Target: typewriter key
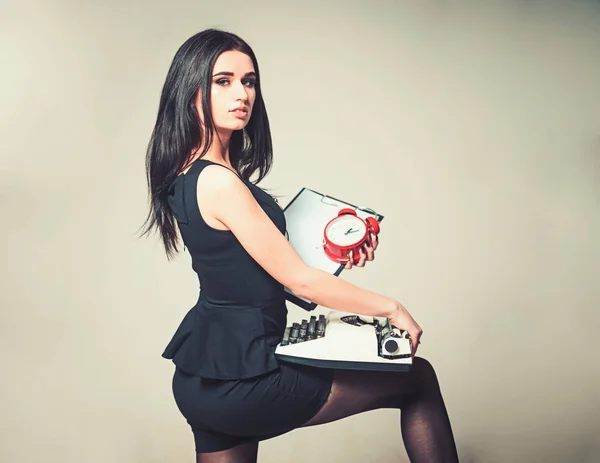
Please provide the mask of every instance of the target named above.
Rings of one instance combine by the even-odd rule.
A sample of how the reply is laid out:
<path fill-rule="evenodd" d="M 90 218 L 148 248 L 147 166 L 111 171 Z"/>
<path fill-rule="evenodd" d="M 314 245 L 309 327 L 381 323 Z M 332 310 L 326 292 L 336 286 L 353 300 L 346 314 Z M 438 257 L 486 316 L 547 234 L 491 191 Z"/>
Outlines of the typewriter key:
<path fill-rule="evenodd" d="M 322 337 L 325 335 L 326 321 L 325 316 L 321 314 L 318 321 L 317 326 L 317 337 Z"/>
<path fill-rule="evenodd" d="M 292 328 L 291 326 L 290 343 L 295 343 L 299 342 L 299 338 L 298 340 L 299 334 L 299 327 L 300 327 L 298 323 L 293 323 Z"/>
<path fill-rule="evenodd" d="M 310 317 L 310 319 L 308 327 L 308 331 L 307 331 L 309 340 L 310 339 L 315 339 L 316 337 L 316 315 L 315 317 L 314 315 Z"/>
<path fill-rule="evenodd" d="M 282 346 L 284 346 L 288 345 L 290 341 L 289 340 L 290 332 L 291 328 L 290 327 L 286 327 L 281 343 Z"/>
<path fill-rule="evenodd" d="M 301 323 L 302 323 L 300 329 L 300 337 L 302 341 L 306 341 L 307 339 L 308 321 L 305 319 L 303 319 Z"/>

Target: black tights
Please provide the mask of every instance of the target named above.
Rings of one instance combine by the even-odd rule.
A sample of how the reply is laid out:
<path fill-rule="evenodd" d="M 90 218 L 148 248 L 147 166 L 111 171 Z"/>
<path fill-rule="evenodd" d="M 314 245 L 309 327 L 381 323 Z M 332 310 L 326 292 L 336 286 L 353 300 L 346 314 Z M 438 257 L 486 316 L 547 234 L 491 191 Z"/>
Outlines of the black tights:
<path fill-rule="evenodd" d="M 417 366 L 422 370 L 423 379 L 410 397 L 402 398 L 399 403 L 401 411 L 401 427 L 403 440 L 411 462 L 458 462 L 458 456 L 450 422 L 434 369 L 428 362 L 424 361 Z"/>
<path fill-rule="evenodd" d="M 435 371 L 429 362 L 417 356 L 409 373 L 370 372 L 345 370 L 336 370 L 330 395 L 326 403 L 316 415 L 303 426 L 310 426 L 327 423 L 370 410 L 386 408 L 401 409 L 401 431 L 405 447 L 411 463 L 454 463 L 459 461 L 450 423 Z M 258 443 L 251 443 L 221 452 L 197 454 L 197 463 L 256 463 Z"/>

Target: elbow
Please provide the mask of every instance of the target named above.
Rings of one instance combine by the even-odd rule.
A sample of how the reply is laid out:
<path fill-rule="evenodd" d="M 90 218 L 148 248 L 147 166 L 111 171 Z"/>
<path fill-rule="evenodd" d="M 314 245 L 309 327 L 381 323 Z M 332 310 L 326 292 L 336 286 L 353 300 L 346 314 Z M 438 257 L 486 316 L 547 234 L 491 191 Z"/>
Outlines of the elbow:
<path fill-rule="evenodd" d="M 310 300 L 310 298 L 308 295 L 308 286 L 303 284 L 298 283 L 293 286 L 289 287 L 289 288 L 294 295 L 302 299 L 306 299 Z"/>
<path fill-rule="evenodd" d="M 311 274 L 311 268 L 307 266 L 299 271 L 294 272 L 294 275 L 290 282 L 287 286 L 289 290 L 291 290 L 294 295 L 301 298 L 310 300 L 310 289 L 312 286 L 310 282 Z"/>

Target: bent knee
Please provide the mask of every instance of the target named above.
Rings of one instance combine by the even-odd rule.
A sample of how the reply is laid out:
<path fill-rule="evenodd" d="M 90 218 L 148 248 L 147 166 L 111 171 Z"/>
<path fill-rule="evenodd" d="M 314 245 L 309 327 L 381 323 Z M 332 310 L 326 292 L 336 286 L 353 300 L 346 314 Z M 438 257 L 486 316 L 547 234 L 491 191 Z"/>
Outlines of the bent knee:
<path fill-rule="evenodd" d="M 429 361 L 424 358 L 420 357 L 414 357 L 411 370 L 414 374 L 416 382 L 421 386 L 427 385 L 430 386 L 438 387 L 438 383 L 437 376 L 435 370 L 433 366 Z"/>
<path fill-rule="evenodd" d="M 435 370 L 432 364 L 426 359 L 422 357 L 417 356 L 413 358 L 412 365 L 412 369 L 415 370 L 426 372 L 429 374 L 435 374 Z"/>

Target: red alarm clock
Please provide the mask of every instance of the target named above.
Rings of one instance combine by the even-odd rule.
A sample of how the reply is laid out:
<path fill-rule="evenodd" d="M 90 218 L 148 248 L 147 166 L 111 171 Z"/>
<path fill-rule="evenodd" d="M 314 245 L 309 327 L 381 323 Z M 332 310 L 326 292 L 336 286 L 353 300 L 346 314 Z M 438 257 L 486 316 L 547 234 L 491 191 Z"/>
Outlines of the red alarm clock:
<path fill-rule="evenodd" d="M 355 210 L 348 208 L 344 208 L 339 211 L 337 216 L 328 222 L 324 229 L 324 251 L 329 258 L 337 263 L 344 264 L 348 263 L 348 253 L 352 252 L 353 260 L 353 264 L 357 264 L 360 259 L 360 249 L 365 243 L 369 246 L 372 246 L 370 233 L 376 235 L 380 232 L 380 227 L 378 222 L 374 218 L 369 216 L 365 220 L 358 216 Z"/>

